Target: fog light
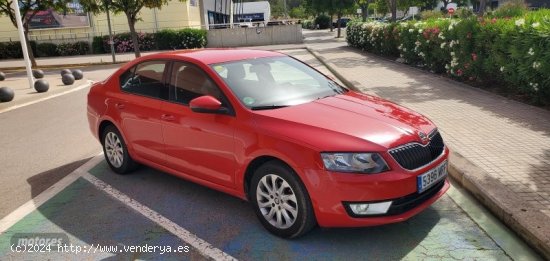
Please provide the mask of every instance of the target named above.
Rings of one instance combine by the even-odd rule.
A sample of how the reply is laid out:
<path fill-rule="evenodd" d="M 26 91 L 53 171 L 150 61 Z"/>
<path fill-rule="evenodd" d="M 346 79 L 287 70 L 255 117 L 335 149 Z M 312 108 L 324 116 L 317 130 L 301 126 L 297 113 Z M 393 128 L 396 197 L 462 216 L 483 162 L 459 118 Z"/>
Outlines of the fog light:
<path fill-rule="evenodd" d="M 349 206 L 354 215 L 373 215 L 386 214 L 392 203 L 392 201 L 388 201 L 386 202 L 372 203 L 368 204 L 362 203 L 357 203 L 349 204 Z"/>

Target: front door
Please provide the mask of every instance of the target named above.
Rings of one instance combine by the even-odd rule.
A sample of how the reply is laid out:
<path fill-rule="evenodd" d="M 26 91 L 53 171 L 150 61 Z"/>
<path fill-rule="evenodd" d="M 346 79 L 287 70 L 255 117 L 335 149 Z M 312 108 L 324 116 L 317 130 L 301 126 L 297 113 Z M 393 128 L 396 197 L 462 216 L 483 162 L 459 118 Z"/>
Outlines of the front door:
<path fill-rule="evenodd" d="M 193 99 L 205 95 L 210 95 L 221 101 L 227 107 L 227 101 L 221 91 L 202 69 L 190 63 L 174 62 L 172 66 L 170 80 L 170 102 L 165 102 L 161 104 L 162 118 L 162 128 L 166 151 L 167 165 L 175 170 L 221 185 L 229 187 L 234 187 L 235 158 L 234 153 L 234 134 L 235 116 L 226 114 L 206 113 L 195 113 L 189 107 L 189 102 Z"/>

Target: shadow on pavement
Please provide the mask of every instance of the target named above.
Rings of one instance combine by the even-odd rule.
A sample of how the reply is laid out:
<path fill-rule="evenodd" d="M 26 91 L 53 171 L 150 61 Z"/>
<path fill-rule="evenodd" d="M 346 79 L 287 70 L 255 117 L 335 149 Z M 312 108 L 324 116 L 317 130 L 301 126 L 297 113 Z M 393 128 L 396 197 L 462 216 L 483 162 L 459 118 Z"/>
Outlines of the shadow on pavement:
<path fill-rule="evenodd" d="M 91 159 L 90 157 L 61 166 L 38 174 L 31 177 L 27 179 L 27 181 L 31 187 L 31 191 L 32 199 L 38 195 L 48 188 L 62 179 Z"/>

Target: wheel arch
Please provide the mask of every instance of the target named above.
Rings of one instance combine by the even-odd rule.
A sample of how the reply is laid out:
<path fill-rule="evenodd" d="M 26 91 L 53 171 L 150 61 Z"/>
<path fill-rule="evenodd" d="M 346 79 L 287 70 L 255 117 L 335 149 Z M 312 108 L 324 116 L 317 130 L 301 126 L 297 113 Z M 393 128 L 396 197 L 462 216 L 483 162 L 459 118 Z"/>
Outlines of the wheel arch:
<path fill-rule="evenodd" d="M 244 192 L 246 199 L 250 200 L 249 196 L 250 186 L 251 181 L 254 173 L 256 169 L 257 169 L 264 164 L 271 161 L 277 162 L 282 164 L 292 170 L 298 180 L 304 187 L 307 192 L 307 188 L 304 183 L 298 172 L 292 165 L 280 158 L 275 156 L 269 155 L 262 155 L 257 157 L 250 161 L 246 168 L 243 180 Z"/>

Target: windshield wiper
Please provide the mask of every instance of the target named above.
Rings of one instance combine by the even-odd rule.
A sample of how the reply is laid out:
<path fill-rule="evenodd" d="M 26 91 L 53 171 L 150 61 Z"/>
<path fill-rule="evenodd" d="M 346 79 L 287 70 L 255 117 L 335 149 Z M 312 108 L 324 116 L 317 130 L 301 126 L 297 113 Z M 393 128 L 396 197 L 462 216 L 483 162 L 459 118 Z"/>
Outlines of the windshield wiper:
<path fill-rule="evenodd" d="M 254 106 L 249 108 L 252 110 L 262 110 L 277 109 L 287 107 L 290 105 L 265 105 L 263 106 Z"/>

